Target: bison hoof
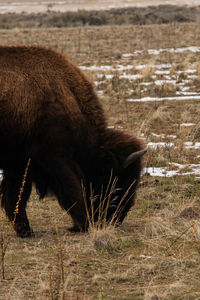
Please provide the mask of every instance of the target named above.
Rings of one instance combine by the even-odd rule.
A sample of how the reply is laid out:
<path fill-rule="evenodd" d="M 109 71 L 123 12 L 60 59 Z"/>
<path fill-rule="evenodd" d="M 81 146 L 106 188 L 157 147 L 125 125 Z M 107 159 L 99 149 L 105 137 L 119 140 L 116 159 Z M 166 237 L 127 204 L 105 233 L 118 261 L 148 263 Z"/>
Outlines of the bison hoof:
<path fill-rule="evenodd" d="M 25 224 L 15 224 L 14 228 L 18 237 L 24 238 L 31 237 L 35 237 L 35 235 L 33 231 L 30 227 Z"/>
<path fill-rule="evenodd" d="M 33 231 L 34 230 L 28 230 L 30 231 L 22 232 L 18 233 L 17 231 L 17 236 L 21 237 L 22 238 L 26 238 L 35 237 L 35 235 Z"/>
<path fill-rule="evenodd" d="M 76 225 L 73 226 L 67 229 L 71 232 L 82 232 L 82 230 Z"/>
<path fill-rule="evenodd" d="M 87 232 L 88 230 L 88 228 L 87 227 L 81 228 L 77 225 L 75 225 L 67 229 L 71 232 Z"/>

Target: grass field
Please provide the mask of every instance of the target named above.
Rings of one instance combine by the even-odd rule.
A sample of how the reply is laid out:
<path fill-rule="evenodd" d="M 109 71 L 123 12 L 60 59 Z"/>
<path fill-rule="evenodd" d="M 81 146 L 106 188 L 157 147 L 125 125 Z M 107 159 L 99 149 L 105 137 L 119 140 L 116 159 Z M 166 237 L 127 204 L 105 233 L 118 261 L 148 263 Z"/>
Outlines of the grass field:
<path fill-rule="evenodd" d="M 200 27 L 198 23 L 180 24 L 173 23 L 166 25 L 136 26 L 119 26 L 49 29 L 16 29 L 0 31 L 0 44 L 40 44 L 57 49 L 66 54 L 88 74 L 95 84 L 108 118 L 110 125 L 142 138 L 148 149 L 144 162 L 146 173 L 142 177 L 137 196 L 137 202 L 120 228 L 116 229 L 110 227 L 99 230 L 92 229 L 86 234 L 72 234 L 66 230 L 71 224 L 70 218 L 58 205 L 56 199 L 50 197 L 40 201 L 33 191 L 27 210 L 31 224 L 36 234 L 36 238 L 26 239 L 16 238 L 15 234 L 2 212 L 0 214 L 0 255 L 1 259 L 0 276 L 0 299 L 122 299 L 200 299 L 200 293 L 200 199 L 200 51 Z"/>

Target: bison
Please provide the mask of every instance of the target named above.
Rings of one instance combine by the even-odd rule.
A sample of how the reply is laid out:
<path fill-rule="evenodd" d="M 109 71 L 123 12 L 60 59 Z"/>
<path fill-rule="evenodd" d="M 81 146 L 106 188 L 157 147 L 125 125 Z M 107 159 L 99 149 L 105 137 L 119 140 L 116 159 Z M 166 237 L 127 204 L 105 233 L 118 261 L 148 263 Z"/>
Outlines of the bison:
<path fill-rule="evenodd" d="M 1 184 L 1 205 L 9 219 L 13 224 L 17 235 L 23 237 L 35 235 L 30 227 L 26 212 L 26 205 L 31 193 L 33 182 L 39 195 L 43 198 L 50 192 L 56 196 L 61 207 L 69 213 L 73 221 L 72 231 L 87 231 L 89 224 L 89 218 L 93 218 L 94 223 L 98 221 L 101 214 L 109 222 L 121 223 L 134 203 L 135 191 L 139 181 L 141 170 L 141 160 L 144 153 L 140 140 L 113 129 L 109 129 L 102 107 L 93 86 L 81 70 L 72 63 L 63 55 L 53 50 L 38 46 L 0 46 L 0 136 L 1 140 L 0 155 L 0 167 L 3 171 L 3 178 Z M 27 163 L 31 159 L 30 165 L 25 178 L 19 201 L 18 197 Z M 108 190 L 108 186 L 112 187 L 115 180 L 115 185 L 111 194 Z M 99 212 L 103 207 L 103 214 Z M 91 192 L 93 197 L 91 202 Z"/>

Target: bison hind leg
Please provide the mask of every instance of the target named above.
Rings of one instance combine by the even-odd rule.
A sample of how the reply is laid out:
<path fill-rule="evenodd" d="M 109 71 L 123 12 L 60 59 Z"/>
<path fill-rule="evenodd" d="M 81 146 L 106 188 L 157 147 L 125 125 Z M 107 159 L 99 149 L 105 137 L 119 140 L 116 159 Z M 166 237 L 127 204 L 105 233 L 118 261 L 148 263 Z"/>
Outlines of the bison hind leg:
<path fill-rule="evenodd" d="M 19 195 L 20 187 L 21 189 L 22 184 L 24 169 L 20 168 L 21 169 L 15 169 L 3 172 L 3 179 L 1 183 L 1 187 L 0 191 L 2 195 L 2 199 L 1 203 L 2 209 L 3 207 L 8 218 L 13 224 L 14 229 L 16 232 L 17 236 L 22 237 L 31 237 L 35 235 L 30 227 L 26 212 L 26 204 L 29 197 L 31 193 L 32 185 L 29 173 L 27 176 L 23 192 L 20 199 L 19 203 L 18 210 L 16 210 L 17 203 Z"/>

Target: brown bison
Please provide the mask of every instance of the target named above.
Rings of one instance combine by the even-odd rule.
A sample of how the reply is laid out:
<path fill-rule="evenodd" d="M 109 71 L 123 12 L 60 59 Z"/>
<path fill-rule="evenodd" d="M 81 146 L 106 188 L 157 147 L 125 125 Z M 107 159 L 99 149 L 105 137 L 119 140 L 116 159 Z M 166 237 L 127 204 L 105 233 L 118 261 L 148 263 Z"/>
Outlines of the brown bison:
<path fill-rule="evenodd" d="M 50 192 L 56 196 L 62 208 L 68 211 L 74 221 L 73 231 L 85 231 L 88 227 L 88 218 L 92 217 L 96 222 L 102 214 L 107 222 L 121 223 L 134 202 L 135 192 L 139 180 L 141 169 L 141 158 L 144 153 L 139 140 L 118 131 L 107 128 L 107 124 L 101 105 L 92 85 L 79 69 L 64 56 L 52 50 L 34 46 L 22 46 L 10 47 L 0 46 L 0 135 L 1 139 L 0 156 L 0 167 L 3 171 L 3 179 L 1 183 L 1 203 L 10 221 L 14 222 L 14 228 L 18 236 L 25 237 L 33 235 L 26 213 L 26 204 L 32 190 L 32 183 L 34 183 L 41 199 Z M 31 157 L 31 162 L 26 178 L 17 213 L 15 209 L 27 162 Z M 116 177 L 115 190 L 109 195 L 108 187 Z M 93 201 L 90 201 L 92 191 Z M 103 208 L 103 215 L 99 210 Z"/>

